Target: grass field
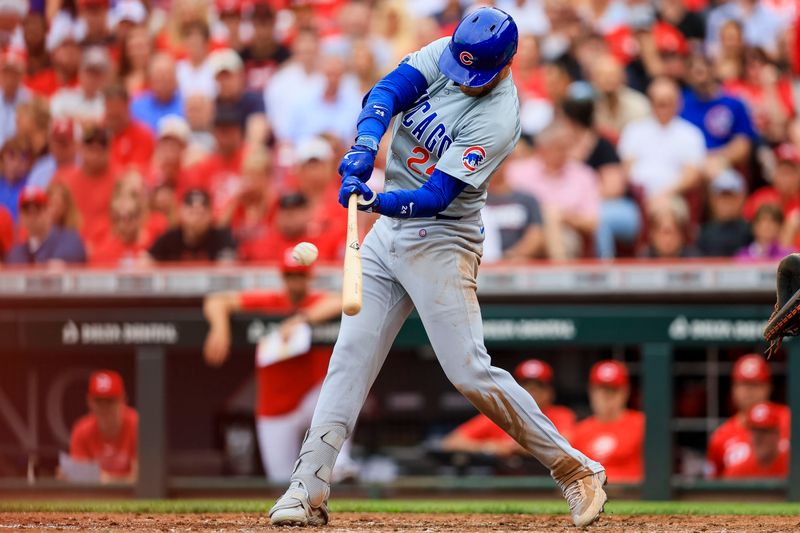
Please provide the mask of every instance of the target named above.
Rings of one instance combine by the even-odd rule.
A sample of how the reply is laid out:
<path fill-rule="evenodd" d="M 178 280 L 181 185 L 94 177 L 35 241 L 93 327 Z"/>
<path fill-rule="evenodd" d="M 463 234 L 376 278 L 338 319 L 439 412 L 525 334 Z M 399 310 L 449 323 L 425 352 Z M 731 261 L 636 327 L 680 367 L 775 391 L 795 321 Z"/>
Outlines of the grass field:
<path fill-rule="evenodd" d="M 262 513 L 272 504 L 272 500 L 188 500 L 54 501 L 14 501 L 0 502 L 0 512 L 34 513 L 41 512 L 74 513 L 188 514 L 209 513 Z M 375 513 L 474 514 L 525 514 L 542 515 L 565 514 L 567 510 L 566 503 L 562 500 L 333 500 L 329 508 L 335 513 Z M 728 515 L 772 516 L 800 516 L 800 503 L 647 502 L 637 501 L 611 501 L 606 505 L 605 514 L 634 515 L 684 515 L 705 516 Z"/>

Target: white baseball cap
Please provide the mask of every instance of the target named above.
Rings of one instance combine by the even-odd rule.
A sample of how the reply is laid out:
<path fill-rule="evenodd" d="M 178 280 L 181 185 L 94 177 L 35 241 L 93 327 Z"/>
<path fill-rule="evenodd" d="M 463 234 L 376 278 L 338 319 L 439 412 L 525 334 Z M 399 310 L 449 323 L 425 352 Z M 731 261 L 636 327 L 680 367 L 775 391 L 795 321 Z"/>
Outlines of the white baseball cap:
<path fill-rule="evenodd" d="M 0 0 L 0 13 L 13 13 L 21 17 L 27 16 L 30 7 L 28 0 Z"/>
<path fill-rule="evenodd" d="M 116 26 L 120 23 L 126 21 L 132 22 L 136 25 L 141 25 L 147 20 L 147 12 L 143 4 L 138 0 L 122 0 L 116 4 L 111 13 L 112 26 Z"/>
<path fill-rule="evenodd" d="M 56 16 L 52 22 L 46 38 L 46 48 L 48 52 L 51 52 L 63 44 L 68 41 L 79 43 L 82 37 L 80 27 L 67 16 Z"/>
<path fill-rule="evenodd" d="M 158 140 L 168 137 L 172 137 L 184 143 L 187 143 L 191 134 L 191 130 L 189 125 L 185 119 L 177 115 L 168 115 L 158 120 Z"/>
<path fill-rule="evenodd" d="M 328 141 L 320 137 L 311 137 L 300 142 L 297 147 L 295 153 L 295 159 L 298 164 L 303 164 L 314 159 L 322 161 L 330 160 L 333 156 L 333 151 Z"/>
<path fill-rule="evenodd" d="M 711 190 L 715 193 L 736 193 L 741 194 L 747 192 L 747 186 L 745 180 L 741 174 L 733 169 L 729 168 L 724 170 L 713 179 L 711 183 Z"/>
<path fill-rule="evenodd" d="M 225 71 L 236 72 L 242 71 L 244 66 L 242 61 L 238 53 L 232 49 L 228 48 L 215 51 L 208 58 L 210 68 L 215 76 Z"/>

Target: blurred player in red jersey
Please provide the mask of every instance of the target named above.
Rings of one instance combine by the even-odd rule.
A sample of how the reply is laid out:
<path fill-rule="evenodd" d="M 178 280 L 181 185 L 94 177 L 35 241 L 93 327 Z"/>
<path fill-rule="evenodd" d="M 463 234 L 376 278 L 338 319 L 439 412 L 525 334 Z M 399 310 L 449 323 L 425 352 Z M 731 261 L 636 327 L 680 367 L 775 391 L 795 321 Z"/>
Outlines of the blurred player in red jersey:
<path fill-rule="evenodd" d="M 707 476 L 718 477 L 724 471 L 745 460 L 749 454 L 749 436 L 746 424 L 747 413 L 755 405 L 769 400 L 772 391 L 771 374 L 766 360 L 758 354 L 748 354 L 738 359 L 733 367 L 731 397 L 736 413 L 712 433 L 707 450 Z M 781 438 L 788 441 L 789 433 L 789 408 L 776 404 L 774 408 L 779 416 Z"/>
<path fill-rule="evenodd" d="M 553 370 L 547 363 L 538 359 L 530 359 L 519 364 L 514 371 L 515 378 L 532 396 L 544 414 L 551 420 L 558 430 L 565 438 L 570 439 L 575 423 L 575 413 L 565 406 L 554 405 L 555 391 L 552 384 Z M 521 451 L 520 446 L 509 435 L 483 414 L 479 414 L 458 427 L 443 439 L 442 446 L 446 451 L 461 451 L 483 453 L 502 456 Z"/>
<path fill-rule="evenodd" d="M 138 455 L 137 451 L 138 433 L 138 415 L 135 409 L 127 405 L 124 384 L 121 377 L 117 372 L 109 370 L 100 370 L 90 375 L 87 398 L 90 413 L 79 419 L 72 428 L 70 451 L 71 458 L 76 461 L 95 462 L 99 464 L 102 482 L 136 481 L 138 471 Z"/>
<path fill-rule="evenodd" d="M 321 384 L 325 376 L 332 351 L 330 346 L 313 346 L 305 353 L 262 365 L 259 355 L 256 359 L 257 399 L 256 412 L 256 428 L 264 468 L 270 481 L 288 481 L 305 432 L 309 427 Z M 204 312 L 210 327 L 204 346 L 205 361 L 210 365 L 219 366 L 227 359 L 230 350 L 231 338 L 229 318 L 231 314 L 245 311 L 288 316 L 279 326 L 284 342 L 291 338 L 302 324 L 317 325 L 341 316 L 341 301 L 338 295 L 311 290 L 312 272 L 311 267 L 297 264 L 291 257 L 291 249 L 286 249 L 281 267 L 285 291 L 251 291 L 218 293 L 207 296 L 204 305 Z M 355 473 L 345 445 L 334 470 L 334 477 L 342 478 Z"/>
<path fill-rule="evenodd" d="M 590 374 L 589 396 L 592 415 L 577 424 L 570 442 L 578 449 L 594 460 L 602 462 L 606 470 L 609 482 L 616 483 L 634 483 L 642 480 L 643 472 L 643 443 L 645 427 L 645 417 L 643 413 L 626 408 L 630 393 L 630 385 L 628 371 L 622 362 L 611 360 L 597 362 L 592 368 Z"/>
<path fill-rule="evenodd" d="M 788 475 L 789 461 L 789 440 L 781 437 L 781 429 L 784 419 L 785 407 L 780 405 L 768 402 L 760 402 L 747 411 L 745 423 L 749 434 L 749 452 L 743 460 L 727 467 L 721 472 L 721 478 L 784 478 Z"/>

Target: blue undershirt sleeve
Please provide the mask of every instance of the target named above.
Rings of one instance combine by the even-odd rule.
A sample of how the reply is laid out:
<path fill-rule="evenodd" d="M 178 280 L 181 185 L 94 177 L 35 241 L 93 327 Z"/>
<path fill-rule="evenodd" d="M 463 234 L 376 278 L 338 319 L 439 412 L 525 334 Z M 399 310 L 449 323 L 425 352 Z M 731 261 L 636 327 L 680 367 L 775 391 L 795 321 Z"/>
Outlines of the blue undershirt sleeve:
<path fill-rule="evenodd" d="M 432 174 L 427 182 L 417 190 L 401 190 L 378 194 L 376 211 L 381 214 L 396 218 L 421 218 L 434 216 L 447 208 L 454 199 L 463 191 L 467 184 L 437 169 Z"/>
<path fill-rule="evenodd" d="M 408 108 L 424 94 L 428 87 L 427 79 L 417 69 L 404 62 L 378 82 L 367 95 L 361 112 L 357 121 L 358 136 L 368 136 L 378 143 L 388 128 L 392 118 L 396 114 Z"/>

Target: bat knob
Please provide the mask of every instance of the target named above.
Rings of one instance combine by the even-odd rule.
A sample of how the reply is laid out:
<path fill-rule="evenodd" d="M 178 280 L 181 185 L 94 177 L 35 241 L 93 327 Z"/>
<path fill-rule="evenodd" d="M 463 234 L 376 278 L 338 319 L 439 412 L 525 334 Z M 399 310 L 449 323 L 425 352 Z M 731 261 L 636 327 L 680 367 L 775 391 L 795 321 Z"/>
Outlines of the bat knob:
<path fill-rule="evenodd" d="M 350 302 L 343 305 L 343 311 L 345 315 L 349 316 L 353 316 L 359 313 L 361 309 L 361 304 L 358 302 Z"/>

